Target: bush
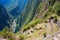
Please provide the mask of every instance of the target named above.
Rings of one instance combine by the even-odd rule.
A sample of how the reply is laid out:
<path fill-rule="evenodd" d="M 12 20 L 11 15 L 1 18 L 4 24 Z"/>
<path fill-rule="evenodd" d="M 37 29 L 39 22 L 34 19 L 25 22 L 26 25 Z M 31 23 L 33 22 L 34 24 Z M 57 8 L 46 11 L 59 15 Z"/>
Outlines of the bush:
<path fill-rule="evenodd" d="M 19 36 L 19 40 L 24 40 L 25 36 L 22 34 L 19 33 L 21 32 L 18 32 L 15 34 Z"/>
<path fill-rule="evenodd" d="M 54 7 L 55 14 L 56 12 L 59 17 L 60 15 L 60 3 L 58 2 L 56 2 L 54 6 Z"/>
<path fill-rule="evenodd" d="M 13 32 L 11 32 L 9 28 L 6 27 L 0 32 L 0 36 L 4 38 L 12 38 L 14 36 Z"/>
<path fill-rule="evenodd" d="M 21 34 L 20 36 L 20 40 L 24 40 L 24 35 Z"/>
<path fill-rule="evenodd" d="M 42 34 L 45 36 L 43 37 L 46 37 L 46 33 Z"/>
<path fill-rule="evenodd" d="M 8 38 L 8 40 L 15 40 L 12 38 Z"/>
<path fill-rule="evenodd" d="M 7 27 L 6 27 L 0 32 L 0 36 L 4 37 L 2 38 L 7 38 L 8 32 L 9 31 Z"/>
<path fill-rule="evenodd" d="M 56 0 L 49 0 L 49 5 L 53 6 Z"/>

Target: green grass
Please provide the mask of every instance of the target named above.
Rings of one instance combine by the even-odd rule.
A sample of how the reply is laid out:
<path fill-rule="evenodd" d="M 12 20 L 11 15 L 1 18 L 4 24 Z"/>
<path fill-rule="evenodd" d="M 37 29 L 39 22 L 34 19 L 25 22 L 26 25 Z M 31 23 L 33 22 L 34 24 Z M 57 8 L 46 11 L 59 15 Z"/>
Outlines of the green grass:
<path fill-rule="evenodd" d="M 48 20 L 48 19 L 54 15 L 57 17 L 58 16 L 60 16 L 60 3 L 56 1 L 53 6 L 49 6 L 48 8 L 48 12 L 44 15 L 43 20 L 44 21 Z"/>
<path fill-rule="evenodd" d="M 5 39 L 11 40 L 15 40 L 15 38 L 18 34 L 19 38 L 17 39 L 21 40 L 24 40 L 25 36 L 24 35 L 17 32 L 18 33 L 13 33 L 9 28 L 5 27 L 1 32 L 0 30 L 0 37 L 7 38 Z"/>
<path fill-rule="evenodd" d="M 54 6 L 54 9 L 53 9 L 56 14 L 60 16 L 60 2 L 56 2 Z"/>
<path fill-rule="evenodd" d="M 12 38 L 15 34 L 14 33 L 10 31 L 10 28 L 9 30 L 6 26 L 1 32 L 0 30 L 0 37 L 7 38 Z"/>
<path fill-rule="evenodd" d="M 41 22 L 41 20 L 40 19 L 36 19 L 34 20 L 33 20 L 25 26 L 24 27 L 24 28 L 22 29 L 27 30 L 31 27 L 33 27 L 37 24 Z"/>

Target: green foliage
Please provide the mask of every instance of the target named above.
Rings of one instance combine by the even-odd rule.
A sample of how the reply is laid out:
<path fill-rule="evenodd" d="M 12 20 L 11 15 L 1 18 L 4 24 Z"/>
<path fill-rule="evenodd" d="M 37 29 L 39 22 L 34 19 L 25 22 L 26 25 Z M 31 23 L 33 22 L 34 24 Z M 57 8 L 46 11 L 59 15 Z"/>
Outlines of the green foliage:
<path fill-rule="evenodd" d="M 24 40 L 25 36 L 22 34 L 20 34 L 20 40 Z"/>
<path fill-rule="evenodd" d="M 19 40 L 24 40 L 25 39 L 25 35 L 24 35 L 19 32 L 18 32 L 15 34 L 19 36 Z"/>
<path fill-rule="evenodd" d="M 52 11 L 52 7 L 54 6 L 49 6 L 48 10 L 49 10 L 50 13 Z"/>
<path fill-rule="evenodd" d="M 43 37 L 46 37 L 46 33 L 42 34 L 45 36 Z"/>
<path fill-rule="evenodd" d="M 8 30 L 8 28 L 6 27 L 1 31 L 0 36 L 4 36 L 2 37 L 7 38 Z"/>
<path fill-rule="evenodd" d="M 54 21 L 55 24 L 57 21 L 57 16 L 53 17 L 55 18 Z"/>
<path fill-rule="evenodd" d="M 7 40 L 15 40 L 15 36 L 18 35 L 19 36 L 19 40 L 24 40 L 24 36 L 25 37 L 23 34 L 17 33 L 17 34 L 10 31 L 9 28 L 5 27 L 1 32 L 0 30 L 0 37 L 7 38 L 9 39 Z"/>
<path fill-rule="evenodd" d="M 44 7 L 44 3 L 43 5 L 42 1 L 36 11 L 36 13 L 40 13 L 41 9 L 45 8 Z"/>
<path fill-rule="evenodd" d="M 48 19 L 53 15 L 57 16 L 58 15 L 59 17 L 60 13 L 60 3 L 58 1 L 54 1 L 54 5 L 53 6 L 49 5 L 47 13 L 44 15 L 43 20 L 47 20 Z M 51 1 L 53 0 L 49 0 Z M 56 19 L 55 20 L 56 22 Z"/>
<path fill-rule="evenodd" d="M 8 40 L 15 40 L 12 38 L 8 38 Z"/>
<path fill-rule="evenodd" d="M 47 0 L 49 1 L 49 5 L 53 6 L 56 0 Z"/>
<path fill-rule="evenodd" d="M 54 10 L 56 14 L 57 12 L 57 15 L 60 15 L 60 2 L 56 2 L 54 6 Z"/>
<path fill-rule="evenodd" d="M 39 19 L 35 19 L 37 20 L 33 20 L 24 27 L 24 31 L 28 30 L 30 27 L 33 27 L 37 24 L 41 22 L 41 20 Z"/>
<path fill-rule="evenodd" d="M 0 32 L 0 36 L 4 38 L 11 38 L 15 35 L 10 31 L 10 29 L 6 27 Z"/>

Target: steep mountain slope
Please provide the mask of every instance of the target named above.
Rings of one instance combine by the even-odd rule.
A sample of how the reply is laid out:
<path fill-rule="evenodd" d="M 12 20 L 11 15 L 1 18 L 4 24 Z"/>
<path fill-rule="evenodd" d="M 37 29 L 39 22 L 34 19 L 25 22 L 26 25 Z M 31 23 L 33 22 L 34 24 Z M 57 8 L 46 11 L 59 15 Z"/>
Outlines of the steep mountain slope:
<path fill-rule="evenodd" d="M 51 14 L 52 16 L 52 12 L 54 16 L 56 13 L 53 13 L 54 9 L 53 10 L 54 4 L 57 0 L 52 0 L 54 1 L 50 0 L 29 0 L 26 6 L 25 5 L 25 9 L 23 9 L 23 11 L 19 17 L 18 16 L 16 23 L 17 21 L 17 29 L 22 26 L 23 27 L 27 25 L 30 21 L 37 19 L 43 19 L 43 21 L 48 20 L 46 19 L 50 18 Z M 48 15 L 49 17 L 47 17 Z M 46 15 L 47 15 L 47 16 L 46 17 Z"/>
<path fill-rule="evenodd" d="M 17 18 L 17 23 L 19 28 L 20 27 L 26 25 L 28 23 L 34 18 L 36 10 L 38 7 L 41 1 L 42 0 L 28 0 L 28 2 L 25 7 L 23 11 L 20 16 L 20 17 Z"/>
<path fill-rule="evenodd" d="M 10 23 L 11 19 L 8 14 L 5 8 L 1 5 L 0 6 L 0 30 L 1 30 L 6 26 L 10 27 Z"/>
<path fill-rule="evenodd" d="M 59 40 L 58 39 L 60 40 L 60 0 L 28 0 L 28 2 L 25 7 L 25 9 L 23 9 L 23 11 L 19 17 L 16 17 L 18 18 L 14 20 L 12 24 L 13 26 L 13 31 L 16 31 L 18 33 L 12 33 L 10 29 L 6 28 L 4 28 L 4 30 L 0 32 L 0 36 L 4 39 L 7 38 L 5 39 L 14 40 L 57 40 L 55 39 Z M 15 25 L 16 29 L 14 27 Z M 15 23 L 15 21 L 16 21 L 16 22 Z M 57 34 L 56 35 L 56 33 L 57 33 Z"/>
<path fill-rule="evenodd" d="M 9 11 L 9 15 L 13 18 L 15 19 L 15 18 L 19 16 L 22 11 L 22 8 L 23 10 L 25 6 L 28 1 L 29 0 L 5 0 L 7 1 L 3 0 L 0 0 L 0 4 L 4 6 L 6 9 L 8 13 Z"/>
<path fill-rule="evenodd" d="M 14 19 L 16 19 L 21 13 L 25 6 L 28 1 L 29 0 L 24 1 L 26 0 L 20 0 L 16 3 L 18 3 L 16 7 L 8 12 L 10 12 L 10 16 L 11 14 Z"/>
<path fill-rule="evenodd" d="M 40 4 L 39 5 L 39 6 L 36 11 L 35 14 L 35 19 L 33 20 L 23 27 L 22 26 L 23 32 L 22 32 L 26 37 L 26 39 L 24 40 L 49 40 L 47 39 L 51 40 L 50 39 L 52 40 L 56 40 L 53 38 L 51 39 L 52 34 L 55 35 L 53 34 L 58 33 L 59 30 L 60 32 L 60 25 L 59 27 L 60 21 L 60 13 L 59 15 L 60 11 L 60 1 L 58 0 L 42 0 Z M 37 23 L 36 20 L 37 18 L 41 20 L 41 23 L 38 19 Z M 56 38 L 59 38 L 60 36 L 58 37 Z M 49 38 L 49 37 L 50 37 L 51 38 Z M 59 34 L 60 34 L 60 33 L 59 33 Z"/>

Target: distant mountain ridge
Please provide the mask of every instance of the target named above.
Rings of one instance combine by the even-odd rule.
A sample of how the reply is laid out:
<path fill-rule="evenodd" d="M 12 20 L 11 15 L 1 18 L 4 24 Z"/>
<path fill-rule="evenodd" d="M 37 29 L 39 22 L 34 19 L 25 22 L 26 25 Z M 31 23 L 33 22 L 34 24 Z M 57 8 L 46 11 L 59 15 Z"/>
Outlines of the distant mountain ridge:
<path fill-rule="evenodd" d="M 8 0 L 7 1 L 1 0 L 1 2 L 0 3 L 1 5 L 4 5 L 0 7 L 0 14 L 1 16 L 0 16 L 0 23 L 2 24 L 0 25 L 2 30 L 6 26 L 10 27 L 11 24 L 10 24 L 10 21 L 12 23 L 13 20 L 15 20 L 17 17 L 19 17 L 26 4 L 27 4 L 28 0 L 20 0 L 18 1 L 16 0 L 16 1 L 14 0 L 13 1 L 10 1 L 8 2 Z M 18 3 L 17 6 L 16 6 L 16 3 L 14 3 L 14 2 L 17 2 Z M 12 8 L 13 7 L 13 9 L 11 11 L 10 8 Z M 6 21 L 6 24 L 5 24 Z M 5 2 L 3 3 L 3 2 Z M 11 2 L 13 2 L 11 3 Z M 6 3 L 4 4 L 4 3 Z M 10 4 L 8 5 L 8 4 Z M 5 6 L 3 7 L 3 6 Z M 3 11 L 3 10 L 5 10 Z M 2 19 L 2 18 L 4 18 Z M 10 2 L 10 3 L 9 3 Z M 13 4 L 12 3 L 13 3 Z M 12 5 L 11 5 L 12 4 Z M 14 5 L 15 5 L 15 6 Z M 11 7 L 10 6 L 11 6 Z M 16 6 L 16 7 L 15 6 Z M 9 7 L 10 7 L 10 8 Z M 15 7 L 15 8 L 14 8 Z M 8 8 L 9 8 L 9 9 Z"/>
<path fill-rule="evenodd" d="M 11 19 L 8 14 L 5 8 L 0 4 L 0 30 L 2 30 L 5 26 L 10 27 L 10 23 Z"/>
<path fill-rule="evenodd" d="M 12 15 L 14 19 L 20 15 L 25 6 L 27 2 L 28 1 L 22 0 L 22 4 L 21 1 L 19 1 L 17 7 L 9 11 L 11 15 Z"/>

